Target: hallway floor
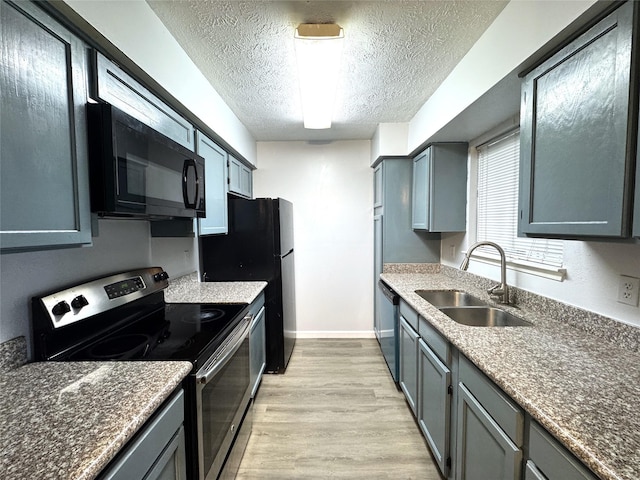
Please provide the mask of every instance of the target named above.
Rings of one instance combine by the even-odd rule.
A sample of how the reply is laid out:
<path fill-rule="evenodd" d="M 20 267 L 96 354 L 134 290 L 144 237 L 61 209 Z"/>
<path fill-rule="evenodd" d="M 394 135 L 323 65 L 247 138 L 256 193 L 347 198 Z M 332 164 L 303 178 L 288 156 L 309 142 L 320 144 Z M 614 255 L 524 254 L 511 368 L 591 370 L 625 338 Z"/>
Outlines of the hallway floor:
<path fill-rule="evenodd" d="M 282 375 L 264 375 L 255 403 L 253 431 L 237 476 L 238 480 L 324 479 L 328 478 L 351 479 L 439 480 L 440 476 L 401 392 L 396 389 L 375 339 L 298 339 L 286 373 Z"/>

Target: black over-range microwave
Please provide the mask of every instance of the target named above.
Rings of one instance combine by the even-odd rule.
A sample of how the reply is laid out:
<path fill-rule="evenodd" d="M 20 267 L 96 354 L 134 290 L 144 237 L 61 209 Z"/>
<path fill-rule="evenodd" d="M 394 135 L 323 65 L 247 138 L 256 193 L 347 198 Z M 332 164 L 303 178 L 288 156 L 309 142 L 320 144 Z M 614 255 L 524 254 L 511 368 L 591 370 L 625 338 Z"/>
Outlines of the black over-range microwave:
<path fill-rule="evenodd" d="M 91 210 L 105 216 L 162 217 L 203 217 L 205 213 L 204 159 L 176 142 L 109 104 L 88 104 Z"/>

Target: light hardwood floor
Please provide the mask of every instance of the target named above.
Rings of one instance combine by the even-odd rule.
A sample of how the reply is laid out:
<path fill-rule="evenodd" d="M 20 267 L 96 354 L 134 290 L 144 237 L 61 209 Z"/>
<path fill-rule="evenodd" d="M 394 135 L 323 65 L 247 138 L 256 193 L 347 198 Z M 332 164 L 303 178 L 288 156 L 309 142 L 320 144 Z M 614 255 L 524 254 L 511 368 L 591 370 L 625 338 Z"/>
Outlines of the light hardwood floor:
<path fill-rule="evenodd" d="M 439 480 L 440 476 L 402 394 L 395 387 L 375 339 L 298 339 L 286 373 L 282 375 L 265 375 L 256 398 L 253 430 L 236 479 L 243 480 L 325 479 L 329 478 L 352 479 L 406 479 Z"/>

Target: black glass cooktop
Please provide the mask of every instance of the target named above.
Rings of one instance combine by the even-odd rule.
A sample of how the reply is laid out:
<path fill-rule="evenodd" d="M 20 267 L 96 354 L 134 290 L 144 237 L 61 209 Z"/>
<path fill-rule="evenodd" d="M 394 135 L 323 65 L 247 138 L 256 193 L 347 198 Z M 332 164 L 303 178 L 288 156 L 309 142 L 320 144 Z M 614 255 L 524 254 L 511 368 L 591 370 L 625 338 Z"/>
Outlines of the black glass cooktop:
<path fill-rule="evenodd" d="M 164 307 L 141 319 L 129 322 L 125 326 L 78 349 L 69 356 L 68 360 L 189 360 L 196 367 L 210 356 L 242 318 L 241 314 L 247 304 L 165 304 Z"/>

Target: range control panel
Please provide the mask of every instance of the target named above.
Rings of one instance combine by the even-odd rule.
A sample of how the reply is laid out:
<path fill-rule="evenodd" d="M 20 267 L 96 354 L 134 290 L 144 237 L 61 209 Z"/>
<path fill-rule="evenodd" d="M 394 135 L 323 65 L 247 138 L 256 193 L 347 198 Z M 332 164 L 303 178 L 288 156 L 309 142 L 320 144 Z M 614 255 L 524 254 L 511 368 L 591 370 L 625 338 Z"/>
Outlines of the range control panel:
<path fill-rule="evenodd" d="M 117 307 L 168 287 L 168 274 L 160 267 L 151 267 L 149 268 L 112 275 L 72 287 L 40 298 L 40 302 L 47 313 L 54 328 L 65 326 Z"/>
<path fill-rule="evenodd" d="M 145 288 L 144 282 L 140 276 L 129 279 L 124 280 L 105 286 L 104 289 L 106 292 L 109 299 L 113 299 L 121 297 L 138 291 Z"/>

